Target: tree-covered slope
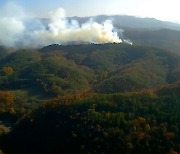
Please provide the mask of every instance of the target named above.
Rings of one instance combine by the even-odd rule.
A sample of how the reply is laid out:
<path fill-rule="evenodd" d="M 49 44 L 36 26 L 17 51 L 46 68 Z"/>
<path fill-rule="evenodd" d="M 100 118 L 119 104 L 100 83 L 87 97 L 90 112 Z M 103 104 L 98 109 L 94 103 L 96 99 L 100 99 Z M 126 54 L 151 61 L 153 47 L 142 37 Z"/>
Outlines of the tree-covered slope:
<path fill-rule="evenodd" d="M 90 44 L 92 45 L 84 45 L 64 46 L 60 46 L 56 45 L 47 47 L 41 50 L 42 53 L 62 52 L 67 59 L 74 60 L 76 64 L 84 65 L 94 70 L 96 77 L 96 82 L 92 85 L 92 90 L 96 92 L 111 93 L 124 91 L 128 91 L 141 90 L 145 88 L 150 88 L 157 87 L 164 84 L 171 83 L 175 82 L 179 80 L 179 62 L 180 58 L 178 54 L 171 53 L 165 50 L 156 48 L 139 46 L 134 46 L 119 44 L 112 44 L 96 45 Z"/>
<path fill-rule="evenodd" d="M 49 95 L 55 96 L 70 92 L 70 93 L 86 91 L 91 91 L 103 93 L 109 93 L 140 90 L 148 88 L 154 88 L 164 84 L 173 83 L 179 80 L 180 73 L 179 69 L 180 63 L 179 59 L 180 59 L 179 55 L 169 52 L 165 50 L 156 48 L 139 46 L 133 46 L 121 44 L 106 44 L 100 45 L 90 44 L 88 45 L 69 45 L 67 46 L 53 45 L 43 48 L 39 51 L 29 50 L 13 52 L 0 60 L 0 79 L 1 77 L 0 86 L 1 90 L 17 90 L 21 89 L 30 93 L 35 87 L 38 89 L 36 93 L 41 93 L 41 95 Z"/>
<path fill-rule="evenodd" d="M 179 55 L 159 48 L 140 46 L 134 46 L 122 44 L 104 44 L 100 45 L 92 44 L 84 44 L 82 45 L 69 45 L 65 46 L 55 45 L 51 45 L 38 50 L 33 49 L 25 50 L 20 50 L 10 53 L 4 47 L 3 52 L 5 53 L 0 60 L 0 149 L 7 154 L 42 153 L 54 154 L 65 153 L 137 153 L 173 153 L 180 152 L 180 127 L 179 122 L 180 114 L 180 97 L 179 93 L 180 89 L 180 59 Z"/>
<path fill-rule="evenodd" d="M 128 153 L 132 154 L 145 153 L 151 154 L 152 153 L 175 153 L 180 151 L 180 130 L 179 132 L 180 109 L 179 84 L 168 87 L 164 87 L 156 91 L 146 91 L 139 93 L 113 94 L 109 95 L 95 94 L 84 94 L 68 95 L 50 100 L 45 102 L 43 106 L 20 119 L 13 129 L 9 134 L 0 137 L 0 147 L 6 152 L 10 154 L 13 153 L 26 154 L 35 153 L 52 153 L 56 154 L 61 153 Z"/>

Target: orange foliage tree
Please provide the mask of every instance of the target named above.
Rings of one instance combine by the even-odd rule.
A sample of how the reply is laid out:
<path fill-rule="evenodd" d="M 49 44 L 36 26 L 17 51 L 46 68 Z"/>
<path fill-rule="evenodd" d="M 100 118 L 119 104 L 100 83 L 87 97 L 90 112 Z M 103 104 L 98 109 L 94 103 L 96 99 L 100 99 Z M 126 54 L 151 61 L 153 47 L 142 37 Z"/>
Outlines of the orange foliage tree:
<path fill-rule="evenodd" d="M 0 91 L 0 112 L 5 111 L 10 109 L 11 110 L 14 108 L 12 106 L 15 100 L 15 99 L 14 95 L 10 92 L 6 91 Z"/>

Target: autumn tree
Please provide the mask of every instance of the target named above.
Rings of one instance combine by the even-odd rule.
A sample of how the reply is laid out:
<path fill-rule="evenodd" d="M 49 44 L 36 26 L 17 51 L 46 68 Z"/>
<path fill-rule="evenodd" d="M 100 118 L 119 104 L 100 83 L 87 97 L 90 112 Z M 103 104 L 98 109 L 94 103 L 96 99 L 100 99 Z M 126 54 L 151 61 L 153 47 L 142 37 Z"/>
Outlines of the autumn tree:
<path fill-rule="evenodd" d="M 15 99 L 14 95 L 10 92 L 6 91 L 0 91 L 0 112 L 4 111 L 9 110 L 13 111 L 13 107 L 12 106 L 15 100 Z"/>
<path fill-rule="evenodd" d="M 99 76 L 99 79 L 100 81 L 108 77 L 108 72 L 106 71 L 102 71 Z"/>
<path fill-rule="evenodd" d="M 3 70 L 4 74 L 8 76 L 13 74 L 14 72 L 13 68 L 8 66 L 4 67 L 3 66 Z"/>

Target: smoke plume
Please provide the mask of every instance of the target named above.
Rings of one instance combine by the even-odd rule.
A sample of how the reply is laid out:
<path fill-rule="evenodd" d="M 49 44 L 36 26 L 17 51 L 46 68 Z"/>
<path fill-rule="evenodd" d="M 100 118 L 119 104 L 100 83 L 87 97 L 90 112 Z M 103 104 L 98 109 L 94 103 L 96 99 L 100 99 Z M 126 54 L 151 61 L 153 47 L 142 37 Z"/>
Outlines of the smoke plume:
<path fill-rule="evenodd" d="M 123 41 L 119 37 L 113 26 L 111 21 L 107 20 L 102 23 L 97 23 L 91 19 L 85 23 L 80 24 L 75 20 L 68 20 L 65 15 L 65 10 L 59 7 L 56 11 L 49 12 L 49 17 L 46 24 L 43 23 L 41 19 L 28 20 L 23 9 L 14 5 L 10 4 L 5 7 L 1 8 L 0 15 L 0 45 L 11 47 L 38 47 L 45 46 L 51 44 L 67 44 L 71 42 L 92 43 L 100 44 L 101 43 L 120 43 Z M 9 9 L 11 12 L 16 11 L 13 13 L 9 13 Z"/>

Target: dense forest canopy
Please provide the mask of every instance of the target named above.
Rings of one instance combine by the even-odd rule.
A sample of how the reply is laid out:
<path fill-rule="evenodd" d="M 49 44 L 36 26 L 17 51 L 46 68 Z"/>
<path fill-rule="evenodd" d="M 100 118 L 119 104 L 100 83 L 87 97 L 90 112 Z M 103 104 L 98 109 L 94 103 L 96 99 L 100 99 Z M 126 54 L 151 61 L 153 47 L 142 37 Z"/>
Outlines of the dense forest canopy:
<path fill-rule="evenodd" d="M 0 149 L 8 154 L 15 153 L 73 153 L 150 153 L 176 153 L 180 152 L 180 127 L 179 123 L 180 119 L 180 55 L 176 52 L 172 52 L 161 48 L 123 44 L 92 44 L 70 45 L 63 46 L 55 44 L 39 49 L 20 49 L 16 51 L 2 47 L 0 47 Z"/>

